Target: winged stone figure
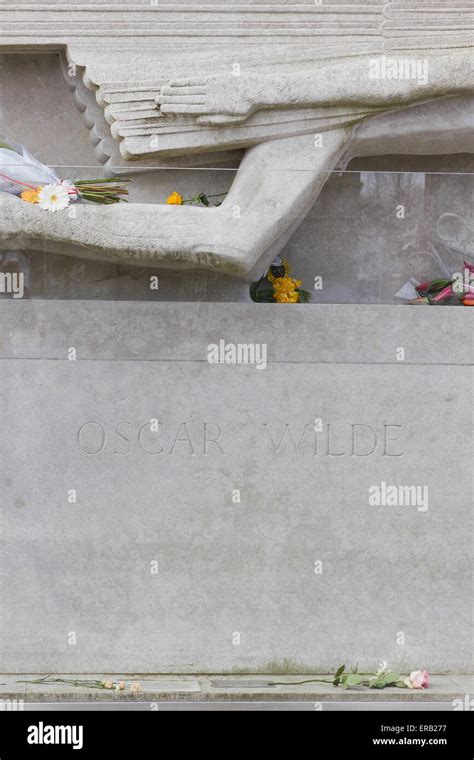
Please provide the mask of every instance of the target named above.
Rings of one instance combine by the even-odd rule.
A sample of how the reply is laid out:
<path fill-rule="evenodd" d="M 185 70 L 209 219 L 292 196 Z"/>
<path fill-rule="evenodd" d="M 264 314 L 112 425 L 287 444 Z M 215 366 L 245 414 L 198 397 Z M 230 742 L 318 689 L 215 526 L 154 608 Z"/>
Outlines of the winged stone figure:
<path fill-rule="evenodd" d="M 398 0 L 385 5 L 327 4 L 308 7 L 309 30 L 292 21 L 297 44 L 287 42 L 279 19 L 265 31 L 271 43 L 258 50 L 254 44 L 209 45 L 209 62 L 201 51 L 197 68 L 195 48 L 180 42 L 179 53 L 168 66 L 148 53 L 152 80 L 141 86 L 132 81 L 115 80 L 108 65 L 107 74 L 71 41 L 69 55 L 84 58 L 85 78 L 94 90 L 124 157 L 135 161 L 192 157 L 241 148 L 246 150 L 227 198 L 219 208 L 172 207 L 156 204 L 120 204 L 110 207 L 78 206 L 74 218 L 64 214 L 51 215 L 0 192 L 0 246 L 34 248 L 44 241 L 53 252 L 143 266 L 179 268 L 208 268 L 250 280 L 260 278 L 312 206 L 331 172 L 355 156 L 403 153 L 445 153 L 474 151 L 473 17 L 471 3 L 453 0 L 414 3 Z M 293 18 L 300 13 L 290 4 L 284 11 Z M 227 39 L 230 31 L 225 27 L 215 35 Z M 252 29 L 245 31 L 247 43 Z"/>

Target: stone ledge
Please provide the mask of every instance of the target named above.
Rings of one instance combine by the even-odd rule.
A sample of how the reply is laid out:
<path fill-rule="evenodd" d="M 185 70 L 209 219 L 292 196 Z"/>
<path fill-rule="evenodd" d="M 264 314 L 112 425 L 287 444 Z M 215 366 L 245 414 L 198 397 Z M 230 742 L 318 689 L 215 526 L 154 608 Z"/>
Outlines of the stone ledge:
<path fill-rule="evenodd" d="M 143 702 L 284 702 L 362 703 L 410 703 L 429 707 L 433 703 L 444 703 L 447 710 L 457 698 L 464 704 L 474 692 L 474 677 L 470 675 L 432 675 L 430 688 L 425 691 L 419 691 L 388 688 L 383 691 L 353 688 L 347 691 L 322 683 L 307 683 L 312 679 L 332 677 L 323 675 L 292 676 L 278 675 L 201 675 L 197 676 L 133 675 L 64 674 L 57 677 L 84 679 L 110 680 L 141 683 L 141 692 L 92 689 L 64 684 L 41 685 L 18 682 L 41 677 L 37 675 L 0 675 L 0 710 L 3 702 L 22 700 L 26 703 Z M 286 685 L 272 685 L 276 682 Z"/>
<path fill-rule="evenodd" d="M 0 323 L 3 329 L 0 339 L 0 360 L 23 359 L 68 360 L 65 344 L 78 347 L 78 360 L 199 361 L 207 366 L 207 345 L 223 338 L 228 342 L 268 343 L 268 364 L 307 363 L 390 364 L 398 368 L 415 364 L 446 365 L 450 367 L 470 364 L 473 360 L 473 351 L 468 336 L 471 332 L 472 312 L 466 307 L 421 308 L 397 305 L 359 305 L 339 304 L 293 305 L 286 309 L 277 309 L 274 304 L 240 303 L 185 303 L 161 302 L 58 300 L 10 300 L 0 300 Z M 402 363 L 397 358 L 396 349 L 404 345 L 408 354 Z"/>

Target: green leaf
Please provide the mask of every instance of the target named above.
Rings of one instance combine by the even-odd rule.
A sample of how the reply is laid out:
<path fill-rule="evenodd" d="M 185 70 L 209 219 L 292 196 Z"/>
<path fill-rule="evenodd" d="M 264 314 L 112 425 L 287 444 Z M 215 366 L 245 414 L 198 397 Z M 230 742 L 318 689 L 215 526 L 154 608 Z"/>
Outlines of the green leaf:
<path fill-rule="evenodd" d="M 15 152 L 13 148 L 6 143 L 0 141 L 0 148 L 6 149 L 11 151 Z"/>
<path fill-rule="evenodd" d="M 443 289 L 451 284 L 451 280 L 445 279 L 436 279 L 431 282 L 426 290 L 427 293 L 434 293 Z"/>
<path fill-rule="evenodd" d="M 303 303 L 309 303 L 312 297 L 312 293 L 300 288 L 295 288 L 298 293 L 300 297 L 300 302 Z"/>
<path fill-rule="evenodd" d="M 396 672 L 392 671 L 387 673 L 383 676 L 383 679 L 385 683 L 385 685 L 388 685 L 393 684 L 400 680 L 400 674 Z"/>
<path fill-rule="evenodd" d="M 275 303 L 273 289 L 263 288 L 260 289 L 256 288 L 252 293 L 252 289 L 250 292 L 252 298 L 255 302 L 264 303 Z"/>
<path fill-rule="evenodd" d="M 388 673 L 376 676 L 369 681 L 369 688 L 375 688 L 382 689 L 388 686 L 392 685 L 396 685 L 400 680 L 400 674 L 393 671 L 388 672 Z"/>
<path fill-rule="evenodd" d="M 342 665 L 338 667 L 334 676 L 333 685 L 337 687 L 341 682 L 341 677 L 342 677 L 345 670 L 345 665 Z"/>
<path fill-rule="evenodd" d="M 364 682 L 366 682 L 366 677 L 355 673 L 350 673 L 352 674 L 348 674 L 345 680 L 346 686 L 346 688 L 350 686 L 355 686 L 360 684 Z"/>
<path fill-rule="evenodd" d="M 444 278 L 439 278 L 430 281 L 423 287 L 417 286 L 416 289 L 417 293 L 422 296 L 425 296 L 429 294 L 434 295 L 445 287 L 451 284 L 451 280 Z"/>

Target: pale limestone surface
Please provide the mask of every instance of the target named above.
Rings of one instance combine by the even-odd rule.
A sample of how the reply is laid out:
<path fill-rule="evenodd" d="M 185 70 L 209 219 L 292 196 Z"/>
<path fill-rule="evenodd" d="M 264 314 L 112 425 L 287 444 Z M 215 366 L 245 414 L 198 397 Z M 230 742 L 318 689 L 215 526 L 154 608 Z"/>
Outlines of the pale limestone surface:
<path fill-rule="evenodd" d="M 1 358 L 2 556 L 2 667 L 9 672 L 276 672 L 328 672 L 344 661 L 372 667 L 382 659 L 405 671 L 422 665 L 434 672 L 465 672 L 471 665 L 470 599 L 471 585 L 470 441 L 472 313 L 467 309 L 423 309 L 382 306 L 299 306 L 287 310 L 258 304 L 167 304 L 99 302 L 22 301 L 0 303 L 2 331 Z M 267 343 L 269 366 L 208 364 L 208 345 L 220 340 Z M 429 508 L 369 504 L 369 487 L 383 483 L 429 488 Z M 68 348 L 76 347 L 77 361 L 67 361 Z M 159 433 L 150 431 L 150 419 L 159 420 Z M 70 489 L 76 490 L 77 503 L 68 503 Z M 405 361 L 396 360 L 399 346 L 405 349 Z"/>

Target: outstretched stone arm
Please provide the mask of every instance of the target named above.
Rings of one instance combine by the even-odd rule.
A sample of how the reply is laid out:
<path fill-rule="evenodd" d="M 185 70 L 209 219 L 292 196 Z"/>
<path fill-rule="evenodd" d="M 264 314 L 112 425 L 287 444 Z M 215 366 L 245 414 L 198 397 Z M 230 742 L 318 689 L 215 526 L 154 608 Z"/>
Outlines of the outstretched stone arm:
<path fill-rule="evenodd" d="M 201 124 L 216 125 L 244 121 L 255 111 L 267 108 L 363 106 L 388 109 L 438 97 L 448 94 L 455 95 L 472 91 L 474 83 L 473 48 L 462 48 L 432 55 L 417 51 L 411 68 L 408 55 L 399 55 L 394 60 L 396 66 L 400 65 L 400 77 L 388 78 L 381 59 L 373 56 L 345 57 L 332 62 L 315 61 L 311 67 L 290 73 L 226 75 L 175 80 L 163 87 L 156 100 L 163 114 L 191 114 Z M 377 77 L 377 62 L 381 73 Z"/>
<path fill-rule="evenodd" d="M 148 204 L 122 204 L 111 206 L 76 205 L 65 211 L 51 214 L 6 193 L 0 193 L 0 248 L 42 249 L 67 255 L 161 268 L 206 268 L 252 281 L 264 274 L 275 255 L 281 251 L 286 242 L 313 204 L 330 173 L 342 156 L 344 161 L 354 156 L 412 152 L 415 144 L 434 154 L 474 151 L 472 136 L 472 98 L 447 98 L 370 118 L 356 128 L 342 127 L 322 133 L 322 143 L 315 144 L 313 134 L 266 142 L 247 150 L 227 198 L 220 207 L 210 208 Z"/>
<path fill-rule="evenodd" d="M 53 252 L 121 263 L 177 268 L 193 266 L 227 269 L 231 272 L 240 270 L 241 265 L 239 248 L 233 246 L 230 236 L 225 245 L 222 238 L 217 255 L 213 254 L 219 239 L 216 209 L 207 209 L 187 206 L 179 207 L 155 204 L 119 204 L 108 206 L 77 204 L 64 211 L 51 214 L 6 193 L 0 193 L 0 235 L 2 247 L 17 247 L 27 249 L 40 249 L 45 247 Z"/>
<path fill-rule="evenodd" d="M 51 214 L 6 193 L 0 193 L 0 248 L 42 249 L 63 254 L 159 268 L 204 268 L 251 279 L 258 261 L 260 276 L 283 245 L 289 233 L 307 213 L 348 142 L 351 129 L 344 128 L 325 134 L 323 147 L 315 148 L 313 136 L 290 138 L 264 143 L 247 151 L 228 196 L 222 206 L 211 208 L 149 204 L 119 204 L 111 206 L 100 206 L 77 204 L 64 211 Z"/>

